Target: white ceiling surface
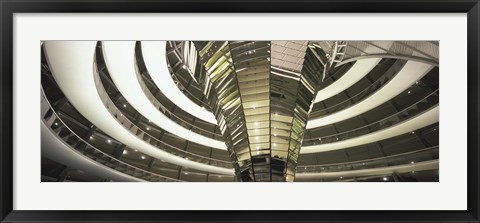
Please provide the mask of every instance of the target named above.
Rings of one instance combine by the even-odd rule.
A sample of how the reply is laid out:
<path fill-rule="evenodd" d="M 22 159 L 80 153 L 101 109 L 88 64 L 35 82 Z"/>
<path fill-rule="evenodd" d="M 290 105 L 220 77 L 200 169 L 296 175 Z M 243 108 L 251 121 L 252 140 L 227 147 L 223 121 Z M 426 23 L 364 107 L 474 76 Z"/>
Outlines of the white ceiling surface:
<path fill-rule="evenodd" d="M 300 179 L 304 180 L 313 179 L 317 180 L 320 178 L 335 178 L 344 177 L 342 178 L 356 177 L 390 175 L 394 173 L 405 173 L 415 171 L 434 170 L 438 170 L 439 166 L 439 159 L 433 160 L 415 163 L 416 164 L 409 164 L 392 166 L 388 167 L 376 168 L 357 170 L 347 171 L 331 172 L 309 173 L 297 174 L 295 175 L 296 179 Z"/>
<path fill-rule="evenodd" d="M 178 124 L 167 117 L 152 104 L 143 91 L 136 74 L 135 61 L 135 41 L 103 41 L 103 51 L 106 64 L 111 77 L 117 88 L 130 104 L 132 106 L 147 119 L 163 129 L 177 136 L 196 143 L 223 150 L 228 150 L 224 142 L 207 137 L 191 131 Z M 177 104 L 181 103 L 175 98 L 170 98 Z M 172 78 L 168 77 L 163 81 L 172 80 Z M 165 55 L 165 48 L 162 52 Z"/>
<path fill-rule="evenodd" d="M 176 85 L 172 78 L 167 66 L 166 49 L 166 41 L 142 41 L 141 44 L 143 58 L 147 69 L 154 82 L 161 92 L 183 110 L 195 117 L 215 125 L 217 124 L 215 116 L 210 112 L 202 108 L 197 104 L 191 101 Z"/>
<path fill-rule="evenodd" d="M 170 163 L 208 172 L 230 175 L 234 174 L 233 169 L 222 168 L 191 161 L 174 155 L 157 148 L 138 138 L 132 134 L 119 123 L 108 111 L 98 95 L 94 80 L 94 64 L 93 60 L 96 45 L 96 41 L 50 41 L 44 43 L 47 58 L 53 75 L 57 83 L 62 91 L 75 108 L 87 119 L 104 132 L 126 145 L 154 158 L 164 160 Z M 130 59 L 133 60 L 133 54 L 132 53 Z M 129 62 L 133 65 L 133 61 Z"/>
<path fill-rule="evenodd" d="M 381 60 L 381 58 L 371 58 L 369 59 L 364 59 L 356 61 L 350 69 L 336 81 L 324 88 L 318 91 L 315 99 L 314 103 L 320 102 L 336 95 L 342 92 L 350 87 L 359 81 L 367 75 Z"/>
<path fill-rule="evenodd" d="M 352 106 L 345 109 L 320 118 L 308 121 L 307 125 L 307 129 L 315 128 L 328 125 L 348 119 L 366 112 L 390 100 L 399 94 L 403 92 L 413 85 L 431 70 L 434 66 L 420 62 L 408 61 L 399 73 L 380 89 L 365 99 Z"/>
<path fill-rule="evenodd" d="M 110 168 L 103 165 L 86 157 L 77 151 L 73 149 L 68 146 L 54 134 L 51 131 L 42 121 L 41 123 L 41 134 L 42 138 L 41 143 L 41 148 L 42 156 L 48 157 L 50 159 L 68 166 L 72 168 L 78 169 L 99 177 L 121 182 L 136 181 L 140 182 L 144 180 L 122 173 Z"/>
<path fill-rule="evenodd" d="M 350 139 L 337 142 L 317 145 L 310 146 L 306 146 L 302 147 L 300 153 L 303 154 L 323 152 L 342 149 L 366 144 L 397 136 L 403 134 L 408 133 L 427 126 L 438 122 L 439 118 L 439 107 L 438 105 L 415 117 L 401 123 L 385 129 L 377 131 L 373 133 L 364 135 Z"/>

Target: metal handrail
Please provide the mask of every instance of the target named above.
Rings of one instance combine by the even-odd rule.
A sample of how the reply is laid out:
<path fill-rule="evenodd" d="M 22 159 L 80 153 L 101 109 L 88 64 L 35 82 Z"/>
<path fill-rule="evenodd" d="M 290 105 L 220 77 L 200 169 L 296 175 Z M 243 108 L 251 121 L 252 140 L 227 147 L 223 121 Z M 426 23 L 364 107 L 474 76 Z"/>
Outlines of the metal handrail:
<path fill-rule="evenodd" d="M 42 100 L 42 105 L 48 106 L 46 111 L 42 110 L 42 116 L 43 116 L 42 120 L 55 134 L 55 130 L 50 128 L 52 123 L 49 124 L 49 120 L 55 120 L 51 118 L 54 117 L 61 123 L 59 126 L 58 122 L 55 126 L 62 127 L 66 129 L 76 138 L 80 141 L 85 144 L 85 148 L 89 147 L 93 149 L 97 152 L 104 156 L 120 164 L 138 171 L 158 177 L 165 180 L 181 182 L 182 180 L 175 179 L 148 171 L 129 164 L 118 159 L 102 151 L 88 142 L 78 135 L 71 129 L 68 126 L 60 117 L 58 113 L 54 110 L 52 106 L 48 100 L 46 94 L 41 86 Z M 45 115 L 49 112 L 47 111 L 52 111 L 53 116 L 50 116 L 46 121 Z M 135 177 L 139 177 L 133 174 L 129 174 L 125 172 L 123 172 L 127 174 Z M 86 155 L 85 150 L 79 151 Z M 113 169 L 119 171 L 111 166 L 107 166 Z M 145 176 L 140 178 L 145 179 Z M 56 135 L 61 132 L 60 130 Z M 77 150 L 74 146 L 73 149 Z M 102 157 L 96 157 L 100 159 Z M 114 167 L 118 167 L 118 164 L 117 165 Z M 94 160 L 88 156 L 87 157 Z M 71 146 L 73 145 L 68 144 Z M 114 165 L 116 164 L 111 163 Z M 78 144 L 78 142 L 75 143 Z"/>
<path fill-rule="evenodd" d="M 362 160 L 345 162 L 328 164 L 324 164 L 316 165 L 318 164 L 312 165 L 308 165 L 298 166 L 301 167 L 322 167 L 336 165 L 345 165 L 359 163 L 364 163 L 373 161 L 382 160 L 388 158 L 392 158 L 407 155 L 421 152 L 436 149 L 434 148 L 439 148 L 438 144 L 437 146 L 433 146 L 418 150 L 408 152 L 381 157 L 374 158 Z"/>
<path fill-rule="evenodd" d="M 98 93 L 101 99 L 105 105 L 107 109 L 116 119 L 116 120 L 132 133 L 138 136 L 147 136 L 142 138 L 145 142 L 149 139 L 153 140 L 158 143 L 155 144 L 149 143 L 160 149 L 159 144 L 160 144 L 170 149 L 172 149 L 175 151 L 163 150 L 175 155 L 182 155 L 186 159 L 190 159 L 194 161 L 201 161 L 208 160 L 202 163 L 213 164 L 216 166 L 226 167 L 231 168 L 231 163 L 227 161 L 220 160 L 196 154 L 177 148 L 166 143 L 158 139 L 150 134 L 139 127 L 125 116 L 123 114 L 114 103 L 109 96 L 100 80 L 96 62 L 94 64 L 94 79 Z M 192 159 L 192 157 L 200 159 Z M 178 152 L 176 154 L 171 152 Z M 189 155 L 190 157 L 185 156 Z"/>
<path fill-rule="evenodd" d="M 304 146 L 307 141 L 307 143 L 314 142 L 322 142 L 324 139 L 337 137 L 341 135 L 345 135 L 361 129 L 368 129 L 369 127 L 379 123 L 384 122 L 407 111 L 421 103 L 425 101 L 425 100 L 433 95 L 437 94 L 439 90 L 439 88 L 420 100 L 414 104 L 398 112 L 387 117 L 372 123 L 350 130 L 326 136 L 322 136 L 318 138 L 316 138 L 304 140 Z M 335 141 L 339 141 L 337 140 L 332 140 Z M 318 141 L 321 140 L 323 140 L 322 141 Z"/>
<path fill-rule="evenodd" d="M 314 111 L 311 112 L 310 117 L 314 116 L 314 117 L 318 118 L 332 113 L 333 112 L 338 111 L 346 107 L 346 106 L 338 108 L 341 105 L 345 104 L 349 102 L 355 98 L 359 97 L 358 101 L 357 102 L 364 98 L 365 97 L 370 95 L 369 93 L 365 94 L 368 90 L 373 89 L 373 90 L 378 89 L 383 86 L 391 80 L 391 78 L 395 76 L 400 69 L 399 67 L 393 67 L 401 65 L 402 66 L 402 68 L 405 63 L 396 61 L 399 65 L 394 64 L 393 63 L 391 68 L 384 72 L 386 74 L 379 78 L 361 91 L 354 95 L 348 98 L 343 101 L 336 104 L 332 106 L 326 107 L 326 108 Z M 317 115 L 321 112 L 320 116 Z M 364 96 L 362 97 L 359 96 Z"/>
<path fill-rule="evenodd" d="M 390 164 L 413 164 L 417 162 L 434 159 L 438 159 L 439 153 L 439 145 L 418 150 L 387 156 L 355 161 L 338 163 L 315 165 L 305 165 L 297 167 L 297 173 L 308 172 L 332 172 L 340 170 L 364 169 L 371 168 L 371 166 L 393 166 Z M 422 153 L 424 156 L 417 155 Z M 428 157 L 430 159 L 423 159 Z"/>
<path fill-rule="evenodd" d="M 168 109 L 159 101 L 157 99 L 151 92 L 148 88 L 140 73 L 142 73 L 137 69 L 139 69 L 136 61 L 135 60 L 135 65 L 137 73 L 137 78 L 143 91 L 146 95 L 150 102 L 154 104 L 157 109 L 161 112 L 165 114 L 166 113 L 170 116 L 176 118 L 171 120 L 178 120 L 180 125 L 185 124 L 189 126 L 191 131 L 210 137 L 212 135 L 213 135 L 220 138 L 223 137 L 221 134 L 219 134 L 209 131 L 185 121 L 180 117 L 179 117 Z M 194 129 L 196 130 L 192 130 L 192 128 Z"/>

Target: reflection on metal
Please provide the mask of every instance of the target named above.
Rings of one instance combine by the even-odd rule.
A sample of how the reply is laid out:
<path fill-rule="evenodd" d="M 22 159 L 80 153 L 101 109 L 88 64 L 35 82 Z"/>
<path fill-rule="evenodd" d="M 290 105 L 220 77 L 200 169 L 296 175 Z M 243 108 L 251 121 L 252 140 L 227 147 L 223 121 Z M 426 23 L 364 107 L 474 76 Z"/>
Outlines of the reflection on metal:
<path fill-rule="evenodd" d="M 216 118 L 229 152 L 236 173 L 237 181 L 294 181 L 298 158 L 309 113 L 325 69 L 330 67 L 334 59 L 340 59 L 341 52 L 335 57 L 327 56 L 320 46 L 310 50 L 306 49 L 320 42 L 296 41 L 215 41 L 195 42 L 185 41 L 182 46 L 185 48 L 183 57 L 199 63 L 184 63 L 181 68 L 189 70 L 208 100 Z M 345 45 L 337 44 L 334 50 L 344 51 Z M 331 63 L 329 57 L 333 58 Z"/>
<path fill-rule="evenodd" d="M 323 71 L 322 80 L 323 82 L 327 77 L 327 72 L 334 63 L 341 62 L 345 56 L 347 48 L 347 41 L 319 41 L 315 42 L 312 42 L 309 47 L 314 56 L 321 62 L 324 67 Z M 323 53 L 320 54 L 325 54 L 328 62 L 324 63 L 322 62 L 323 60 L 317 51 L 319 50 Z"/>

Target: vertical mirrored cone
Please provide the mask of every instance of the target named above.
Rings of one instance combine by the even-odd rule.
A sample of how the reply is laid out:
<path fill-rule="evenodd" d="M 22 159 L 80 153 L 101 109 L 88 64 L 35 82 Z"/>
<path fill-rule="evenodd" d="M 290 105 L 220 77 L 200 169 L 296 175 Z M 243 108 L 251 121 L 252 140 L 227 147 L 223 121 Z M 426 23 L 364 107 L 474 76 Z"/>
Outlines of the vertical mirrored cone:
<path fill-rule="evenodd" d="M 223 135 L 235 170 L 237 181 L 294 181 L 295 171 L 308 117 L 309 112 L 324 73 L 324 64 L 329 65 L 327 56 L 321 48 L 308 41 L 247 41 L 229 42 L 223 41 L 193 42 L 185 41 L 182 47 L 192 54 L 184 57 L 200 62 L 195 65 L 185 62 L 190 70 L 196 70 L 191 74 L 202 89 L 210 104 Z M 197 56 L 192 53 L 197 51 Z"/>

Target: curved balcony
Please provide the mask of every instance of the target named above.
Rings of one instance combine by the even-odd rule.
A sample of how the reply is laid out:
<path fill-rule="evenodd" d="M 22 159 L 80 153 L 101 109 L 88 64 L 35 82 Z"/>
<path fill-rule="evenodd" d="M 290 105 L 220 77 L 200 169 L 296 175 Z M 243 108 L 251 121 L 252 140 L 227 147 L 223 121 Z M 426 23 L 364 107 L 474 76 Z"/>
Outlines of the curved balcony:
<path fill-rule="evenodd" d="M 398 60 L 386 71 L 385 71 L 383 75 L 370 85 L 354 95 L 351 96 L 345 100 L 339 103 L 317 110 L 312 110 L 309 117 L 312 118 L 317 118 L 340 111 L 361 101 L 377 91 L 377 90 L 381 88 L 391 80 L 402 68 L 405 65 L 406 61 Z"/>
<path fill-rule="evenodd" d="M 138 79 L 141 88 L 148 99 L 156 108 L 166 116 L 177 123 L 183 127 L 188 129 L 193 132 L 212 138 L 219 140 L 223 140 L 223 136 L 221 134 L 210 131 L 184 120 L 182 117 L 180 117 L 163 105 L 159 100 L 152 92 L 154 90 L 159 90 L 154 84 L 150 89 L 147 85 L 146 81 L 154 82 L 146 69 L 143 73 L 140 69 L 140 63 L 142 63 L 143 58 L 138 58 L 142 55 L 137 53 L 135 63 L 137 79 Z M 213 125 L 209 124 L 212 126 L 217 126 Z M 144 65 L 141 66 L 144 67 Z M 161 93 L 161 91 L 158 92 Z"/>
<path fill-rule="evenodd" d="M 101 131 L 92 134 L 88 134 L 83 130 L 89 127 L 91 133 L 91 124 L 84 125 L 84 123 L 74 121 L 69 117 L 77 117 L 78 114 L 71 110 L 70 106 L 59 106 L 55 105 L 58 99 L 55 94 L 55 87 L 53 87 L 53 92 L 45 91 L 48 96 L 48 100 L 52 101 L 59 116 L 66 126 L 92 145 L 107 154 L 126 163 L 151 173 L 161 175 L 181 181 L 199 182 L 220 180 L 227 181 L 231 178 L 230 176 L 204 172 L 171 164 L 164 161 L 141 153 L 137 150 L 133 148 L 127 147 L 106 135 L 103 135 Z M 75 168 L 81 170 L 89 170 L 94 166 L 98 166 L 97 171 L 88 171 L 94 176 L 101 176 L 114 181 L 157 181 L 154 179 L 144 179 L 133 177 L 125 179 L 117 176 L 123 174 L 107 167 L 104 162 L 84 158 L 82 154 L 72 150 L 71 154 L 79 154 L 75 156 L 69 156 L 58 159 L 58 154 L 68 153 L 69 149 L 63 140 L 51 133 L 46 126 L 42 123 L 42 144 L 45 142 L 47 146 L 42 146 L 42 155 L 62 163 L 65 159 L 71 161 L 63 164 L 67 165 L 71 165 Z M 49 138 L 55 138 L 58 145 L 61 146 L 52 152 L 52 148 L 57 144 L 47 143 L 53 140 Z M 50 89 L 43 85 L 45 90 Z M 80 167 L 77 163 L 83 163 Z"/>
<path fill-rule="evenodd" d="M 135 41 L 104 41 L 102 44 L 102 50 L 109 73 L 114 85 L 132 108 L 133 108 L 143 116 L 155 124 L 163 129 L 168 129 L 168 132 L 173 134 L 179 137 L 193 142 L 222 150 L 226 150 L 226 144 L 222 141 L 213 139 L 193 132 L 181 126 L 167 117 L 151 104 L 151 103 L 143 92 L 136 76 L 136 69 L 134 64 L 135 52 Z M 202 109 L 205 113 L 212 115 L 211 113 Z M 176 98 L 175 102 L 181 103 Z M 168 80 L 163 80 L 163 82 L 168 82 Z M 172 81 L 170 77 L 167 78 Z"/>
<path fill-rule="evenodd" d="M 42 98 L 42 116 L 44 123 L 52 129 L 52 131 L 65 141 L 70 146 L 78 151 L 83 153 L 87 157 L 99 163 L 115 170 L 120 171 L 141 179 L 148 181 L 182 181 L 157 174 L 134 166 L 119 160 L 103 152 L 87 142 L 83 140 L 71 130 L 68 127 L 59 117 L 57 113 L 51 109 L 51 107 L 45 96 Z M 438 146 L 428 148 L 419 150 L 390 156 L 350 162 L 316 165 L 306 165 L 297 167 L 298 175 L 300 178 L 306 173 L 342 172 L 347 171 L 388 167 L 394 167 L 398 165 L 417 163 L 434 159 L 438 159 Z M 360 173 L 358 176 L 362 176 Z"/>
<path fill-rule="evenodd" d="M 369 111 L 378 106 L 394 98 L 399 94 L 405 91 L 430 72 L 431 72 L 434 67 L 430 65 L 416 62 L 408 61 L 399 73 L 386 84 L 372 94 L 361 101 L 361 102 L 347 108 L 326 116 L 310 120 L 307 125 L 307 129 L 320 127 L 339 122 L 362 114 Z"/>
<path fill-rule="evenodd" d="M 354 46 L 357 44 L 350 44 L 358 41 L 347 41 L 347 46 L 344 53 L 344 57 L 342 58 L 342 62 L 337 63 L 334 68 L 341 69 L 343 66 L 348 65 L 352 67 L 340 76 L 333 78 L 333 77 L 338 75 L 332 75 L 331 78 L 327 78 L 322 85 L 322 87 L 316 97 L 315 102 L 319 102 L 329 98 L 345 90 L 353 85 L 369 73 L 377 64 L 381 62 L 382 57 L 378 57 L 361 60 L 357 60 L 346 62 L 345 59 L 349 57 L 353 48 L 354 51 L 359 50 Z M 383 49 L 379 49 L 377 46 L 369 45 L 362 48 L 361 52 L 368 55 L 383 52 L 391 47 L 392 44 L 387 41 L 379 41 L 379 43 Z M 337 65 L 342 64 L 342 67 Z M 350 64 L 353 62 L 352 66 Z"/>
<path fill-rule="evenodd" d="M 121 111 L 111 99 L 109 95 L 105 89 L 101 80 L 100 79 L 97 67 L 97 63 L 95 61 L 94 66 L 94 79 L 96 87 L 100 98 L 104 104 L 106 108 L 114 118 L 132 134 L 136 136 L 149 144 L 173 155 L 184 158 L 184 159 L 204 164 L 220 167 L 227 168 L 231 168 L 232 164 L 228 161 L 225 161 L 203 156 L 196 154 L 177 148 L 166 143 L 158 139 L 150 134 L 146 131 L 139 127 L 124 115 Z"/>
<path fill-rule="evenodd" d="M 104 152 L 91 144 L 79 136 L 66 125 L 59 116 L 48 101 L 42 87 L 41 89 L 42 95 L 41 103 L 42 111 L 42 120 L 49 129 L 71 148 L 77 150 L 85 156 L 94 161 L 117 171 L 148 181 L 159 182 L 159 181 L 168 182 L 181 181 L 176 179 L 175 179 L 150 172 L 134 166 L 120 160 Z"/>
<path fill-rule="evenodd" d="M 184 120 L 173 112 L 171 111 L 167 108 L 159 101 L 157 99 L 151 92 L 148 88 L 147 86 L 140 76 L 139 74 L 138 76 L 140 85 L 142 89 L 146 96 L 155 107 L 167 117 L 179 124 L 181 126 L 191 131 L 217 140 L 221 140 L 223 139 L 221 134 L 215 133 L 204 129 Z"/>
<path fill-rule="evenodd" d="M 186 168 L 181 166 L 169 163 L 162 159 L 155 158 L 139 151 L 135 148 L 130 147 L 114 139 L 109 135 L 105 134 L 75 109 L 56 84 L 52 77 L 52 74 L 46 61 L 42 59 L 42 84 L 45 94 L 52 103 L 54 109 L 65 124 L 71 130 L 88 142 L 105 153 L 110 155 L 126 163 L 151 172 L 176 179 L 188 181 L 196 181 L 193 177 L 193 173 L 216 176 L 214 174 Z M 60 139 L 51 133 L 46 126 L 42 124 L 42 144 L 45 142 L 47 146 L 42 146 L 42 156 L 44 155 L 48 158 L 67 165 L 71 165 L 75 168 L 85 170 L 91 170 L 91 167 L 96 167 L 101 176 L 107 179 L 111 179 L 115 181 L 126 181 L 117 175 L 124 174 L 109 169 L 103 165 L 92 161 L 88 159 L 78 159 L 83 156 L 74 150 L 70 151 L 69 147 Z M 74 154 L 74 157 L 66 156 L 62 158 L 58 158 L 60 154 L 64 154 L 69 153 Z M 213 159 L 221 151 L 214 153 L 210 150 L 210 155 Z M 180 174 L 185 170 L 192 174 Z M 136 181 L 137 178 L 132 177 L 128 181 Z M 90 165 L 79 165 L 81 162 L 86 163 L 90 163 Z M 130 116 L 129 112 L 125 111 L 123 115 Z M 166 137 L 170 135 L 167 133 L 162 135 Z M 152 130 L 154 130 L 153 126 L 149 125 Z M 191 146 L 185 149 L 190 150 Z M 228 155 L 219 155 L 223 157 Z M 68 161 L 63 160 L 66 157 Z M 105 172 L 101 169 L 107 169 Z M 96 171 L 90 173 L 96 173 Z"/>
<path fill-rule="evenodd" d="M 83 154 L 87 158 L 112 169 L 132 176 L 143 180 L 155 182 L 180 182 L 181 180 L 163 176 L 129 164 L 107 154 L 88 142 L 84 140 L 74 132 L 61 120 L 59 116 L 52 108 L 45 95 L 42 87 L 42 121 L 49 127 L 51 131 L 64 141 L 67 145 Z M 427 148 L 415 151 L 390 156 L 358 161 L 318 165 L 304 165 L 297 168 L 297 173 L 300 177 L 305 173 L 312 173 L 335 172 L 386 167 L 393 167 L 398 165 L 411 164 L 436 159 L 438 159 L 438 146 Z"/>
<path fill-rule="evenodd" d="M 439 159 L 427 161 L 412 164 L 408 164 L 392 166 L 367 169 L 350 170 L 346 171 L 330 172 L 308 173 L 296 174 L 296 181 L 301 182 L 345 182 L 364 181 L 370 178 L 377 179 L 376 182 L 389 182 L 393 181 L 408 182 L 415 182 L 415 176 L 422 175 L 426 172 L 430 172 L 430 180 L 421 179 L 421 182 L 439 182 Z"/>
<path fill-rule="evenodd" d="M 400 123 L 422 113 L 432 107 L 438 105 L 439 99 L 439 90 L 437 89 L 419 101 L 412 105 L 394 114 L 382 119 L 364 126 L 358 128 L 343 132 L 318 138 L 312 139 L 305 139 L 302 145 L 307 146 L 325 144 L 336 142 L 349 139 L 374 132 Z"/>
<path fill-rule="evenodd" d="M 297 167 L 297 173 L 310 173 L 333 172 L 346 171 L 368 169 L 396 166 L 408 164 L 413 164 L 426 161 L 435 160 L 439 158 L 439 146 L 434 146 L 427 148 L 418 150 L 394 155 L 363 160 L 348 162 L 328 164 L 316 165 L 305 165 Z"/>

